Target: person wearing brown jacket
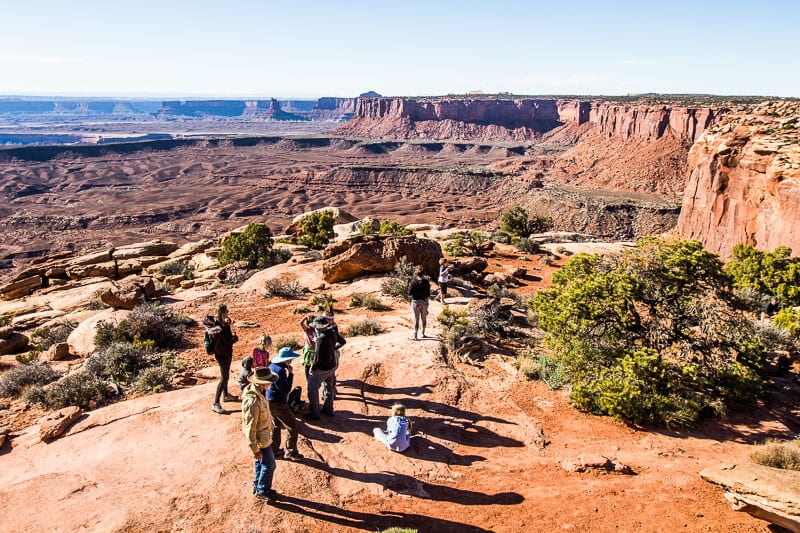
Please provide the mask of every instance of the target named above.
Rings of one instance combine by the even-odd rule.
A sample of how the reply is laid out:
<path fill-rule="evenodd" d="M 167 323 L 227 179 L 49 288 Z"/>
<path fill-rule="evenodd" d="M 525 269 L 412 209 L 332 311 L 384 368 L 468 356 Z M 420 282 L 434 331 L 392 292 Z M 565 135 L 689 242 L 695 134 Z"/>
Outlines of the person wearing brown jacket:
<path fill-rule="evenodd" d="M 265 367 L 254 368 L 248 379 L 250 383 L 244 389 L 242 401 L 242 428 L 251 452 L 255 460 L 255 478 L 253 484 L 253 492 L 257 499 L 263 500 L 269 503 L 274 502 L 279 495 L 271 488 L 276 464 L 274 455 L 271 447 L 272 442 L 273 422 L 265 392 L 268 387 L 277 380 L 278 376 Z"/>

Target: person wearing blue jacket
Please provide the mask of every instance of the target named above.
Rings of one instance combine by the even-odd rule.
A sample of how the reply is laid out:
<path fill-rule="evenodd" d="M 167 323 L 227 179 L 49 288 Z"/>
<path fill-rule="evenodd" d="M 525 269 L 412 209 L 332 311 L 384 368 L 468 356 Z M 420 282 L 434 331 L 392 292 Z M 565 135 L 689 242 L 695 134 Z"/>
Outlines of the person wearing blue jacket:
<path fill-rule="evenodd" d="M 276 457 L 282 457 L 287 460 L 296 461 L 304 457 L 297 451 L 298 429 L 298 422 L 288 403 L 288 398 L 293 386 L 293 380 L 292 361 L 300 355 L 287 346 L 280 348 L 276 357 L 270 362 L 269 369 L 278 376 L 277 380 L 272 384 L 266 392 L 270 410 L 274 423 L 272 437 L 272 451 Z M 287 431 L 287 439 L 285 451 L 281 452 L 281 428 Z"/>
<path fill-rule="evenodd" d="M 410 432 L 412 424 L 405 416 L 405 407 L 399 403 L 392 406 L 392 416 L 387 419 L 387 428 L 385 431 L 380 428 L 374 428 L 373 434 L 377 440 L 387 446 L 388 449 L 393 451 L 402 452 L 410 447 Z"/>

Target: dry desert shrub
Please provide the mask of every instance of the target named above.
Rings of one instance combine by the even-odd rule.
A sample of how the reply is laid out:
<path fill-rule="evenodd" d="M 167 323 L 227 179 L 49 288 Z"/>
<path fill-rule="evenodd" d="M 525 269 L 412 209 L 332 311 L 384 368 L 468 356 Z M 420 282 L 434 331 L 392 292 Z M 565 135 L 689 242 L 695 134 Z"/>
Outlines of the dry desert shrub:
<path fill-rule="evenodd" d="M 0 397 L 6 397 L 17 396 L 26 388 L 37 385 L 41 386 L 56 380 L 61 375 L 46 364 L 32 363 L 30 364 L 24 364 L 11 369 L 0 378 Z"/>
<path fill-rule="evenodd" d="M 750 456 L 753 461 L 758 464 L 770 467 L 782 469 L 800 471 L 800 437 L 793 440 L 783 441 L 768 441 L 764 444 L 759 446 L 752 452 Z"/>
<path fill-rule="evenodd" d="M 287 280 L 273 279 L 265 282 L 265 297 L 276 297 L 286 299 L 296 299 L 301 298 L 306 291 L 297 280 Z"/>
<path fill-rule="evenodd" d="M 273 336 L 273 340 L 272 345 L 276 352 L 282 347 L 287 346 L 294 350 L 301 348 L 301 345 L 298 340 L 296 336 L 292 334 L 282 334 Z"/>
<path fill-rule="evenodd" d="M 351 295 L 349 303 L 350 307 L 359 307 L 374 311 L 378 311 L 384 309 L 384 307 L 379 298 L 373 294 L 368 293 L 356 292 Z"/>
<path fill-rule="evenodd" d="M 370 336 L 379 334 L 383 331 L 379 323 L 373 319 L 368 318 L 351 324 L 346 331 L 346 336 Z"/>

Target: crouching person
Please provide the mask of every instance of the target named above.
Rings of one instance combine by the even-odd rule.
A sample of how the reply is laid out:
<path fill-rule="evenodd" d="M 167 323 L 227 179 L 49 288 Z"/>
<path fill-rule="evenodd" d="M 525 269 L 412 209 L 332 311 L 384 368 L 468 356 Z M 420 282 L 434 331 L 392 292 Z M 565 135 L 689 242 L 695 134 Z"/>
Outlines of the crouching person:
<path fill-rule="evenodd" d="M 277 381 L 278 376 L 265 367 L 260 367 L 253 370 L 249 377 L 249 383 L 244 390 L 242 402 L 242 428 L 255 461 L 255 478 L 253 484 L 253 492 L 258 499 L 273 503 L 277 498 L 277 494 L 272 488 L 272 482 L 275 469 L 275 460 L 271 446 L 272 442 L 273 423 L 267 399 L 264 393 L 271 384 Z"/>
<path fill-rule="evenodd" d="M 385 431 L 380 428 L 374 428 L 373 434 L 376 439 L 391 450 L 395 451 L 402 452 L 409 448 L 410 444 L 410 432 L 412 424 L 405 416 L 405 407 L 399 403 L 392 406 L 392 416 L 388 418 Z"/>

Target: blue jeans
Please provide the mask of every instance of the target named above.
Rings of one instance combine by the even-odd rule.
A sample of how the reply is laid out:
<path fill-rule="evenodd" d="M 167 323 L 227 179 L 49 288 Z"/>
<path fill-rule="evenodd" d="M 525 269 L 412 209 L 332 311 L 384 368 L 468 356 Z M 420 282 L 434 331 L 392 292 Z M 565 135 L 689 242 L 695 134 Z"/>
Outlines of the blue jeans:
<path fill-rule="evenodd" d="M 272 449 L 268 447 L 260 450 L 262 455 L 261 461 L 255 460 L 255 473 L 254 488 L 258 494 L 265 494 L 271 492 L 272 483 L 276 465 L 275 458 Z"/>

